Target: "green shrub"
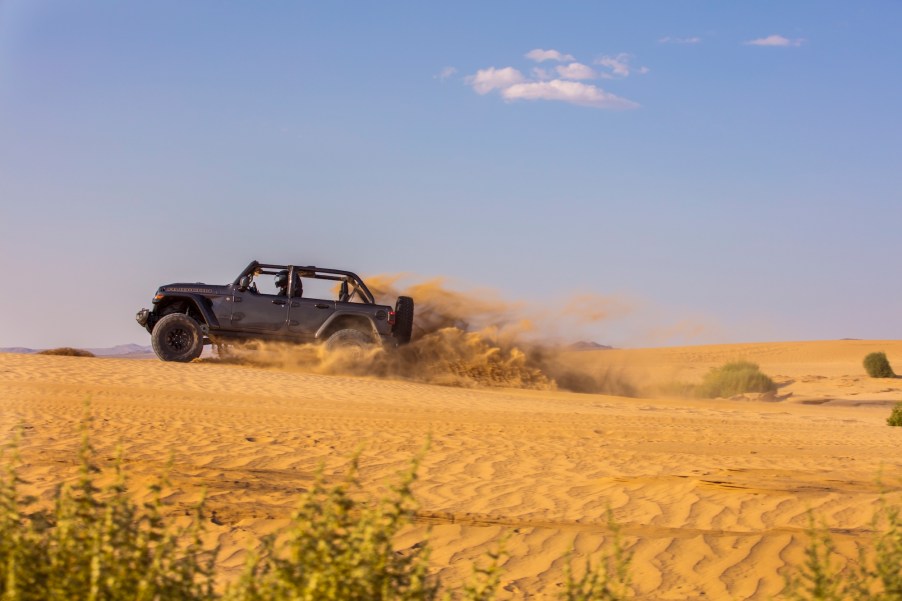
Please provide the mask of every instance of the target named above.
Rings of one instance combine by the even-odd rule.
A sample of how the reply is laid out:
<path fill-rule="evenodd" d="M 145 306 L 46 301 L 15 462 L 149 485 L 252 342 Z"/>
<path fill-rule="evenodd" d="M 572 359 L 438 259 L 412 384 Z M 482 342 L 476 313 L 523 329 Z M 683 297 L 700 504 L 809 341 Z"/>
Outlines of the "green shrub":
<path fill-rule="evenodd" d="M 809 542 L 805 550 L 805 563 L 788 577 L 789 598 L 799 601 L 813 600 L 822 601 L 845 601 L 850 588 L 849 583 L 838 577 L 833 556 L 835 551 L 833 542 L 826 528 L 816 528 L 813 515 L 809 512 L 809 526 L 808 530 Z"/>
<path fill-rule="evenodd" d="M 891 426 L 902 426 L 902 402 L 896 404 L 893 408 L 890 416 L 887 420 L 887 424 Z"/>
<path fill-rule="evenodd" d="M 788 576 L 787 597 L 799 601 L 899 601 L 902 597 L 902 516 L 899 508 L 882 502 L 872 522 L 872 527 L 875 533 L 872 543 L 863 545 L 860 550 L 858 562 L 851 564 L 845 571 L 840 571 L 833 559 L 834 547 L 829 531 L 824 527 L 816 528 L 812 517 L 808 532 L 809 540 L 805 564 Z"/>
<path fill-rule="evenodd" d="M 875 589 L 879 594 L 859 597 L 879 600 L 902 599 L 902 518 L 899 507 L 884 504 L 874 521 L 874 528 L 877 533 L 874 544 L 873 558 L 870 562 L 865 554 L 862 559 L 864 587 L 858 587 L 864 592 Z"/>
<path fill-rule="evenodd" d="M 65 356 L 86 357 L 95 357 L 95 355 L 89 351 L 70 347 L 61 347 L 59 348 L 49 349 L 40 351 L 36 354 L 45 355 Z"/>
<path fill-rule="evenodd" d="M 707 398 L 729 397 L 734 395 L 751 392 L 765 393 L 776 390 L 776 384 L 768 376 L 761 372 L 757 364 L 746 361 L 737 361 L 712 369 L 705 376 L 702 383 L 696 388 L 696 392 L 699 396 Z"/>
<path fill-rule="evenodd" d="M 65 485 L 58 490 L 53 509 L 27 513 L 22 510 L 34 500 L 19 497 L 16 489 L 19 481 L 9 461 L 0 488 L 0 599 L 23 601 L 59 601 L 77 599 L 154 601 L 160 599 L 193 601 L 213 599 L 213 567 L 215 552 L 203 549 L 200 540 L 201 508 L 197 508 L 193 525 L 187 529 L 176 529 L 166 524 L 162 515 L 161 485 L 154 485 L 154 500 L 140 507 L 129 500 L 119 461 L 114 483 L 102 489 L 96 488 L 93 452 L 85 435 L 80 453 L 80 475 L 73 485 Z"/>
<path fill-rule="evenodd" d="M 79 454 L 80 470 L 76 483 L 58 488 L 53 509 L 28 511 L 36 500 L 18 495 L 17 456 L 15 451 L 0 457 L 5 470 L 0 475 L 0 601 L 67 601 L 77 599 L 104 601 L 324 601 L 437 600 L 441 582 L 429 573 L 429 545 L 423 542 L 400 552 L 394 549 L 395 537 L 414 520 L 416 507 L 411 490 L 416 475 L 416 461 L 386 497 L 374 504 L 355 499 L 360 490 L 355 459 L 344 481 L 328 486 L 321 472 L 310 491 L 303 495 L 288 531 L 262 539 L 260 551 L 250 553 L 244 574 L 221 595 L 214 589 L 215 563 L 219 548 L 205 548 L 200 539 L 204 533 L 203 502 L 196 508 L 189 526 L 175 529 L 165 518 L 162 492 L 166 481 L 152 486 L 152 501 L 137 506 L 130 499 L 119 459 L 115 466 L 115 482 L 101 489 L 95 483 L 99 472 L 94 453 L 85 433 Z M 570 601 L 597 599 L 612 601 L 627 598 L 629 561 L 616 536 L 613 554 L 594 565 L 587 561 L 583 578 L 573 579 L 570 572 L 558 597 Z M 500 588 L 504 551 L 488 553 L 488 567 L 474 566 L 472 577 L 458 590 L 445 592 L 442 601 L 492 601 Z"/>
<path fill-rule="evenodd" d="M 893 370 L 884 352 L 875 352 L 867 355 L 863 360 L 863 364 L 868 375 L 874 378 L 890 378 L 895 377 Z"/>
<path fill-rule="evenodd" d="M 400 530 L 412 522 L 415 507 L 410 487 L 415 478 L 416 466 L 409 471 L 388 497 L 371 506 L 354 500 L 350 493 L 360 491 L 355 458 L 344 482 L 331 487 L 325 486 L 324 475 L 320 473 L 312 488 L 303 497 L 292 518 L 292 526 L 276 540 L 275 536 L 264 537 L 262 552 L 252 554 L 240 581 L 227 592 L 226 599 L 237 601 L 279 601 L 286 599 L 313 601 L 365 601 L 421 599 L 435 599 L 438 585 L 430 580 L 428 573 L 429 546 L 424 545 L 399 553 L 394 552 L 393 541 Z"/>
<path fill-rule="evenodd" d="M 603 556 L 598 564 L 592 565 L 590 558 L 586 559 L 584 572 L 581 578 L 575 578 L 572 569 L 572 556 L 565 565 L 565 586 L 560 596 L 561 601 L 618 601 L 629 597 L 629 566 L 633 555 L 625 549 L 621 538 L 619 526 L 614 522 L 609 510 L 609 527 L 613 533 L 613 547 L 610 554 Z"/>

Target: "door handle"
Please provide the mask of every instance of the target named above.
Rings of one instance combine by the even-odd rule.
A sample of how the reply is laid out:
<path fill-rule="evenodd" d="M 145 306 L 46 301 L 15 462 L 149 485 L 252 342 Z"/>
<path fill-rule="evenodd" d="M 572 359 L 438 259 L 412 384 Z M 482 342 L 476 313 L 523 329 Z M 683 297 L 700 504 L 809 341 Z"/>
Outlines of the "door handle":
<path fill-rule="evenodd" d="M 278 299 L 271 300 L 272 304 L 284 306 L 286 303 L 286 301 Z"/>
<path fill-rule="evenodd" d="M 318 303 L 320 304 L 315 304 L 315 308 L 320 309 L 327 309 L 331 307 L 327 304 Z"/>

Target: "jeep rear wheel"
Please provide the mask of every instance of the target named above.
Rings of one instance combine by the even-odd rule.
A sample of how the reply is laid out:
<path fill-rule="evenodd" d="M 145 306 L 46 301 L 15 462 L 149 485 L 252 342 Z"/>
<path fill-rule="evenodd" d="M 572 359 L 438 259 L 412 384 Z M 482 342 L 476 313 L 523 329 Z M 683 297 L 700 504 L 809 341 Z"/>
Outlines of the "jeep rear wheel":
<path fill-rule="evenodd" d="M 330 352 L 338 350 L 355 350 L 361 353 L 368 350 L 374 346 L 371 336 L 357 329 L 343 329 L 335 332 L 325 341 L 325 348 Z"/>
<path fill-rule="evenodd" d="M 152 346 L 157 356 L 164 361 L 189 362 L 199 357 L 203 349 L 203 334 L 198 323 L 190 317 L 182 313 L 172 313 L 163 317 L 156 323 L 151 336 Z"/>
<path fill-rule="evenodd" d="M 408 344 L 411 339 L 413 329 L 414 307 L 414 302 L 411 297 L 401 296 L 397 300 L 395 310 L 395 323 L 392 329 L 392 333 L 399 345 Z"/>

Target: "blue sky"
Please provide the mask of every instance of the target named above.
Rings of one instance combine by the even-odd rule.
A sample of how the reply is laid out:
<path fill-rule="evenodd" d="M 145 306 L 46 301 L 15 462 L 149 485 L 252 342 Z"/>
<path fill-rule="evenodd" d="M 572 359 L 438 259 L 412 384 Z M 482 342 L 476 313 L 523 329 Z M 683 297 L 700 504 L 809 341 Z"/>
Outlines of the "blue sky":
<path fill-rule="evenodd" d="M 777 340 L 902 337 L 902 279 L 895 268 L 902 250 L 902 55 L 900 2 L 458 2 L 108 2 L 0 0 L 0 266 L 9 284 L 0 301 L 0 346 L 102 346 L 150 339 L 132 320 L 159 284 L 174 281 L 230 282 L 250 259 L 348 268 L 366 274 L 405 273 L 423 279 L 444 276 L 455 289 L 493 289 L 502 297 L 541 309 L 564 306 L 573 295 L 598 295 L 625 308 L 603 322 L 569 325 L 557 334 L 624 346 Z"/>

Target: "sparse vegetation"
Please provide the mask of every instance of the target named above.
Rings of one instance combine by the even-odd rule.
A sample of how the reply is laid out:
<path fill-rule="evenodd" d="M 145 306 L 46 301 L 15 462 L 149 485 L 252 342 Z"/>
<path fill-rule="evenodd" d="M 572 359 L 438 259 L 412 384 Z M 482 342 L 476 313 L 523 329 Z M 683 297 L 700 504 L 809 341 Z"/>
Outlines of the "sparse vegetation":
<path fill-rule="evenodd" d="M 18 497 L 17 486 L 20 482 L 9 460 L 0 485 L 0 599 L 23 601 L 59 601 L 72 599 L 121 600 L 191 600 L 212 598 L 214 552 L 200 548 L 200 507 L 192 526 L 184 530 L 167 524 L 162 514 L 161 485 L 153 486 L 153 502 L 138 506 L 129 499 L 119 461 L 116 465 L 116 479 L 102 490 L 95 485 L 97 466 L 86 436 L 80 452 L 81 468 L 77 481 L 58 490 L 52 510 L 25 511 L 35 499 Z"/>
<path fill-rule="evenodd" d="M 561 596 L 562 601 L 617 601 L 621 599 L 626 599 L 629 595 L 629 574 L 628 569 L 633 556 L 625 548 L 621 539 L 619 526 L 615 524 L 609 510 L 609 526 L 613 532 L 613 547 L 608 555 L 602 557 L 598 565 L 592 565 L 591 560 L 587 558 L 582 576 L 578 579 L 574 577 L 572 569 L 572 559 L 565 564 L 565 589 Z"/>
<path fill-rule="evenodd" d="M 709 398 L 728 397 L 745 393 L 763 393 L 775 391 L 777 387 L 771 378 L 761 372 L 757 364 L 746 361 L 736 361 L 710 370 L 696 390 L 698 396 Z"/>
<path fill-rule="evenodd" d="M 73 599 L 167 601 L 381 600 L 432 600 L 491 601 L 497 598 L 505 555 L 502 548 L 487 555 L 487 565 L 475 565 L 472 574 L 459 590 L 439 595 L 440 581 L 428 572 L 429 546 L 424 542 L 399 551 L 393 546 L 396 535 L 413 522 L 416 506 L 411 490 L 416 475 L 416 462 L 386 497 L 375 503 L 356 500 L 361 492 L 355 460 L 342 482 L 329 486 L 322 473 L 303 496 L 287 533 L 262 540 L 261 550 L 250 554 L 244 574 L 222 594 L 213 589 L 217 548 L 205 547 L 200 540 L 204 530 L 203 503 L 196 507 L 190 526 L 175 529 L 165 516 L 168 507 L 162 500 L 163 481 L 152 487 L 152 500 L 139 506 L 130 500 L 119 460 L 115 465 L 115 481 L 102 489 L 96 485 L 99 470 L 86 435 L 80 451 L 80 473 L 74 484 L 60 487 L 52 509 L 29 511 L 36 499 L 19 496 L 15 449 L 3 453 L 4 472 L 0 477 L 0 600 L 60 601 Z M 791 566 L 785 596 L 799 601 L 902 600 L 902 514 L 899 507 L 883 502 L 873 521 L 874 540 L 862 546 L 858 560 L 841 569 L 829 530 L 811 522 L 803 566 Z M 631 556 L 622 544 L 616 524 L 610 523 L 615 536 L 609 553 L 595 563 L 588 559 L 578 578 L 574 575 L 572 555 L 565 563 L 565 580 L 557 598 L 567 601 L 615 601 L 630 598 L 629 571 Z"/>
<path fill-rule="evenodd" d="M 895 374 L 884 352 L 874 352 L 867 355 L 863 360 L 863 364 L 868 375 L 873 378 L 894 378 Z"/>
<path fill-rule="evenodd" d="M 800 601 L 899 601 L 902 597 L 902 518 L 899 507 L 889 505 L 883 502 L 872 523 L 875 534 L 871 545 L 863 545 L 857 562 L 841 572 L 833 558 L 834 546 L 829 531 L 824 527 L 815 527 L 813 517 L 809 529 L 810 541 L 806 550 L 806 560 L 801 569 L 791 574 L 788 580 L 788 598 Z"/>
<path fill-rule="evenodd" d="M 120 461 L 116 462 L 114 483 L 100 489 L 96 483 L 100 471 L 86 434 L 79 453 L 80 472 L 75 484 L 59 487 L 52 509 L 33 509 L 36 499 L 20 496 L 16 448 L 1 455 L 5 469 L 0 478 L 0 601 L 67 601 L 78 598 L 105 601 L 271 601 L 290 599 L 302 601 L 360 601 L 397 600 L 490 601 L 496 598 L 503 570 L 504 551 L 488 553 L 488 566 L 477 565 L 460 590 L 438 594 L 442 583 L 428 571 L 429 547 L 427 541 L 399 551 L 394 546 L 396 535 L 413 522 L 415 506 L 411 486 L 415 479 L 416 462 L 387 496 L 374 504 L 356 500 L 360 490 L 355 459 L 342 483 L 328 486 L 322 473 L 301 500 L 287 532 L 261 540 L 260 551 L 251 552 L 243 575 L 221 594 L 214 587 L 217 547 L 205 547 L 201 540 L 205 530 L 203 503 L 195 508 L 189 527 L 175 528 L 166 517 L 168 506 L 162 500 L 165 480 L 151 487 L 152 501 L 139 505 L 130 499 Z M 588 559 L 583 577 L 575 580 L 569 571 L 559 597 L 568 601 L 595 599 L 611 601 L 627 598 L 629 557 L 616 539 L 613 553 L 594 565 Z"/>
<path fill-rule="evenodd" d="M 887 418 L 887 424 L 891 426 L 902 426 L 902 402 L 895 404 L 892 410 L 890 417 Z"/>
<path fill-rule="evenodd" d="M 252 554 L 241 579 L 225 596 L 230 601 L 280 601 L 286 599 L 360 601 L 435 599 L 438 583 L 428 577 L 429 547 L 424 545 L 396 553 L 392 542 L 401 529 L 411 523 L 415 507 L 410 487 L 415 478 L 416 464 L 388 496 L 372 506 L 355 501 L 350 494 L 359 491 L 356 458 L 343 482 L 331 487 L 326 485 L 322 473 L 302 499 L 292 518 L 292 526 L 276 540 L 275 536 L 264 538 L 261 552 Z"/>
<path fill-rule="evenodd" d="M 58 347 L 60 348 L 49 349 L 40 351 L 36 354 L 45 355 L 65 356 L 82 357 L 95 357 L 95 355 L 89 351 L 70 347 Z"/>

